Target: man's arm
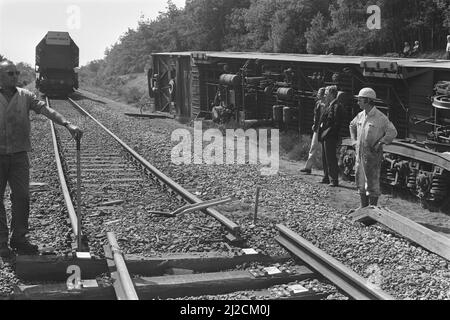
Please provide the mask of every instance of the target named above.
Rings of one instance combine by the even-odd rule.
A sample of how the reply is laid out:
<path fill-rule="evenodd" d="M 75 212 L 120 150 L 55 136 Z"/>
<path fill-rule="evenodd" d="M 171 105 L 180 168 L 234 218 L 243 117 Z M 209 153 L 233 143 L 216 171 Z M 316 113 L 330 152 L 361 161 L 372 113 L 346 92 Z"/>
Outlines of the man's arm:
<path fill-rule="evenodd" d="M 351 138 L 353 142 L 356 142 L 357 140 L 357 127 L 358 115 L 350 122 L 349 129 Z"/>
<path fill-rule="evenodd" d="M 65 117 L 55 110 L 45 105 L 45 106 L 41 108 L 40 113 L 49 119 L 58 124 L 63 126 L 68 124 L 69 123 L 65 118 Z"/>
<path fill-rule="evenodd" d="M 397 135 L 397 131 L 395 127 L 392 123 L 391 121 L 387 120 L 385 131 L 385 135 L 380 139 L 378 143 L 376 143 L 374 147 L 375 151 L 379 151 L 381 150 L 383 145 L 392 143 L 392 142 L 395 138 Z"/>
<path fill-rule="evenodd" d="M 385 133 L 384 137 L 380 140 L 381 143 L 386 144 L 390 144 L 396 137 L 398 133 L 395 127 L 392 122 L 388 120 L 386 127 Z"/>
<path fill-rule="evenodd" d="M 342 122 L 342 118 L 341 114 L 343 106 L 338 102 L 336 102 L 336 104 L 334 108 L 334 125 L 336 128 L 340 128 Z"/>
<path fill-rule="evenodd" d="M 67 121 L 64 116 L 55 110 L 51 108 L 44 102 L 36 98 L 33 94 L 31 97 L 30 108 L 37 113 L 41 114 L 56 123 L 67 128 L 70 133 L 74 138 L 76 137 L 81 138 L 83 133 L 81 129 Z"/>

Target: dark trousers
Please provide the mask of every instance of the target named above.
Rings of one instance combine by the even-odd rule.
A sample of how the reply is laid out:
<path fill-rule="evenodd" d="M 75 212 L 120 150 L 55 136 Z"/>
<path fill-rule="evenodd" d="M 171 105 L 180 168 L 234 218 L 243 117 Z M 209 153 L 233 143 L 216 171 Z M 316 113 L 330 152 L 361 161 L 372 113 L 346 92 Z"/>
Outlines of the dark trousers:
<path fill-rule="evenodd" d="M 28 230 L 29 205 L 30 201 L 29 192 L 29 161 L 27 152 L 20 152 L 15 154 L 5 155 L 0 155 L 0 243 L 7 243 L 8 239 L 8 227 L 4 202 L 4 195 L 7 183 L 9 184 L 11 191 L 11 200 L 12 204 L 11 213 L 12 217 L 11 224 L 11 238 L 19 242 L 24 240 Z"/>
<path fill-rule="evenodd" d="M 337 154 L 336 156 L 338 139 L 331 137 L 326 140 L 322 142 L 322 158 L 324 174 L 324 178 L 329 180 L 333 183 L 338 183 L 339 168 L 338 165 Z"/>

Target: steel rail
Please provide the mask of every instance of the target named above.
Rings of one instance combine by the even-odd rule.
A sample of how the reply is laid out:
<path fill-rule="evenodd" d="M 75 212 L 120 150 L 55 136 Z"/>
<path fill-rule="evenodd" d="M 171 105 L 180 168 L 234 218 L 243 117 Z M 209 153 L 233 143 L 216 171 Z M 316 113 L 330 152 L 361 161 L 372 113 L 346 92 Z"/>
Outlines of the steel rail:
<path fill-rule="evenodd" d="M 107 236 L 111 249 L 113 256 L 114 262 L 116 267 L 116 271 L 118 274 L 121 287 L 125 296 L 125 300 L 139 300 L 138 296 L 135 289 L 134 285 L 130 276 L 127 268 L 121 251 L 118 244 L 115 236 L 113 232 L 107 232 Z"/>
<path fill-rule="evenodd" d="M 180 185 L 164 174 L 151 164 L 108 129 L 73 100 L 70 97 L 68 100 L 83 113 L 94 121 L 112 137 L 130 154 L 145 168 L 148 170 L 161 181 L 166 184 L 169 188 L 178 193 L 183 198 L 191 203 L 202 203 L 203 201 L 185 189 Z M 221 214 L 221 213 L 216 210 L 211 208 L 201 210 L 217 220 L 232 233 L 236 233 L 240 232 L 240 227 L 235 223 Z"/>
<path fill-rule="evenodd" d="M 280 224 L 276 226 L 282 236 L 276 239 L 280 244 L 322 275 L 328 279 L 334 284 L 354 299 L 359 300 L 395 300 L 394 298 L 366 280 L 353 271 L 300 236 L 285 226 Z"/>
<path fill-rule="evenodd" d="M 78 220 L 77 216 L 70 194 L 65 177 L 60 156 L 59 153 L 59 149 L 56 134 L 56 130 L 53 121 L 49 120 L 51 128 L 53 145 L 55 154 L 55 160 L 61 187 L 68 212 L 71 225 L 74 234 L 78 239 Z M 49 99 L 46 96 L 46 104 L 50 107 Z"/>

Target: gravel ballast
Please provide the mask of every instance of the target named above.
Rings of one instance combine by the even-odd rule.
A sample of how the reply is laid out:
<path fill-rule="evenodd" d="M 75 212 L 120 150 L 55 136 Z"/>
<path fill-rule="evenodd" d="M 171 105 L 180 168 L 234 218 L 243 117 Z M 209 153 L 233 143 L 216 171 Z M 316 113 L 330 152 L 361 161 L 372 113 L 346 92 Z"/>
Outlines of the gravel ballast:
<path fill-rule="evenodd" d="M 241 226 L 243 235 L 249 246 L 271 255 L 282 255 L 287 253 L 273 239 L 279 234 L 275 226 L 280 223 L 285 225 L 397 299 L 450 299 L 450 265 L 446 260 L 378 226 L 367 227 L 351 222 L 345 212 L 326 203 L 323 199 L 330 196 L 330 190 L 325 186 L 307 183 L 299 179 L 299 175 L 280 172 L 276 175 L 262 176 L 258 165 L 174 165 L 171 161 L 171 151 L 176 142 L 171 142 L 171 134 L 177 128 L 191 129 L 172 120 L 134 118 L 123 115 L 126 111 L 115 104 L 103 104 L 85 99 L 79 101 L 80 105 L 106 125 L 109 129 L 161 171 L 203 200 L 232 196 L 240 200 L 232 204 L 219 206 L 218 210 Z M 53 246 L 62 252 L 67 248 L 70 231 L 57 179 L 50 136 L 50 125 L 39 116 L 33 116 L 32 129 L 34 150 L 30 155 L 32 167 L 32 181 L 47 182 L 50 190 L 32 193 L 32 209 L 30 217 L 31 237 L 37 243 Z M 221 229 L 215 221 L 205 222 L 203 213 L 195 213 L 183 218 L 191 221 L 183 225 L 183 233 L 187 233 L 186 237 L 158 236 L 160 245 L 155 247 L 156 238 L 147 236 L 172 229 L 174 234 L 180 235 L 178 223 L 180 219 L 153 218 L 152 224 L 147 221 L 145 203 L 142 208 L 132 211 L 131 218 L 122 220 L 114 229 L 119 239 L 123 237 L 124 252 L 129 253 L 181 252 L 198 251 L 226 251 L 227 247 L 219 242 L 208 242 L 204 240 L 221 238 Z M 0 293 L 10 293 L 13 283 L 17 282 L 4 267 L 0 276 Z M 257 224 L 253 223 L 253 207 L 256 185 L 261 187 Z M 236 293 L 231 295 L 203 297 L 207 299 L 245 297 L 247 293 Z M 191 237 L 197 238 L 193 245 L 185 246 L 185 239 Z M 115 220 L 122 219 L 118 212 L 107 219 Z M 98 223 L 98 235 L 104 232 Z M 142 194 L 137 194 L 136 199 L 142 198 Z M 203 235 L 202 230 L 208 234 L 207 238 Z M 126 244 L 132 238 L 131 245 Z"/>

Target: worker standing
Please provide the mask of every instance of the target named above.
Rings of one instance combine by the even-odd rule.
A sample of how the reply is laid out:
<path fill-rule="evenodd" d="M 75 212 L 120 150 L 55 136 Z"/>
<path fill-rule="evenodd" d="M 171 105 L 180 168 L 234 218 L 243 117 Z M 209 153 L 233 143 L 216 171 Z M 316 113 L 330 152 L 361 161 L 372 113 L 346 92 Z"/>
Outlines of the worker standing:
<path fill-rule="evenodd" d="M 339 171 L 338 162 L 336 154 L 340 131 L 342 106 L 341 100 L 338 96 L 337 86 L 327 86 L 325 93 L 326 99 L 326 107 L 321 117 L 318 132 L 318 138 L 322 145 L 322 157 L 324 176 L 321 183 L 327 184 L 331 187 L 335 187 L 339 186 Z"/>
<path fill-rule="evenodd" d="M 17 87 L 19 73 L 14 63 L 7 61 L 0 61 L 0 258 L 12 258 L 12 252 L 8 246 L 9 230 L 5 207 L 3 201 L 6 185 L 9 184 L 11 191 L 11 233 L 10 246 L 19 254 L 38 254 L 38 246 L 30 243 L 26 236 L 28 232 L 28 224 L 30 200 L 29 191 L 29 180 L 30 168 L 28 153 L 31 149 L 29 112 L 32 110 L 43 115 L 54 122 L 65 127 L 74 138 L 81 138 L 83 131 L 68 121 L 59 113 L 47 106 L 45 102 L 38 100 L 35 95 L 24 89 Z"/>
<path fill-rule="evenodd" d="M 313 134 L 309 154 L 307 161 L 304 168 L 299 171 L 309 174 L 311 173 L 312 167 L 317 158 L 318 153 L 321 148 L 321 146 L 318 140 L 318 132 L 320 121 L 320 119 L 325 107 L 325 87 L 323 87 L 318 90 L 317 97 L 316 105 L 314 111 L 314 122 L 312 128 Z"/>
<path fill-rule="evenodd" d="M 374 101 L 376 98 L 376 94 L 374 90 L 370 88 L 364 88 L 359 92 L 358 99 L 358 104 L 362 110 L 351 122 L 349 127 L 352 140 L 356 148 L 356 156 L 355 179 L 360 196 L 361 205 L 360 209 L 369 205 L 377 206 L 378 199 L 381 194 L 380 187 L 380 177 L 381 165 L 383 157 L 383 145 L 390 144 L 397 135 L 397 130 L 387 116 L 385 115 L 374 106 Z"/>

